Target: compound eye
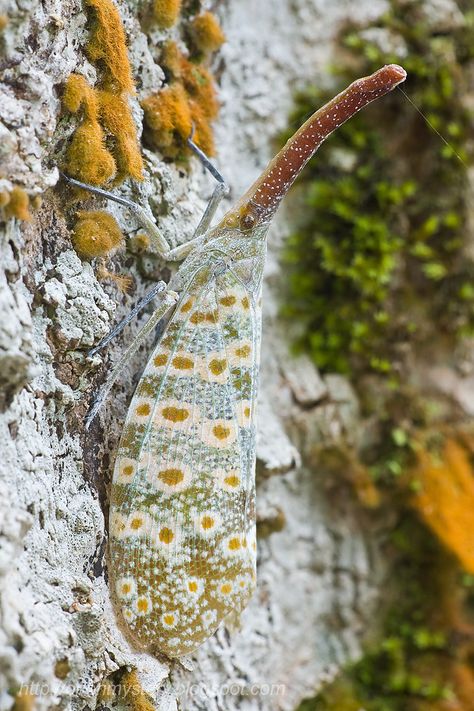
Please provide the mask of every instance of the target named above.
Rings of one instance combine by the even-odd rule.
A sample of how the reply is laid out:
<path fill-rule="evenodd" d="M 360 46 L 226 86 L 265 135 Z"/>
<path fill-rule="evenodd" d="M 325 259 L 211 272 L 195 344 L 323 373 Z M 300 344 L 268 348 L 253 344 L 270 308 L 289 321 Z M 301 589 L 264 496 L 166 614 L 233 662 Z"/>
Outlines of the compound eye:
<path fill-rule="evenodd" d="M 242 217 L 241 222 L 241 228 L 243 231 L 247 231 L 252 229 L 255 225 L 256 224 L 256 220 L 255 216 L 250 213 L 247 213 L 246 215 Z"/>

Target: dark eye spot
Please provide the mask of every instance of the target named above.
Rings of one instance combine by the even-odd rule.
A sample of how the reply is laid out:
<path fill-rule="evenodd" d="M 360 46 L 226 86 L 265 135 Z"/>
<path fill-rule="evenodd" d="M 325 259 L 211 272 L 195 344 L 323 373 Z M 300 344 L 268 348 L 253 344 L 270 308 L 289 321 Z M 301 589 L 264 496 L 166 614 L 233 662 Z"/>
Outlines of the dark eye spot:
<path fill-rule="evenodd" d="M 241 222 L 241 229 L 245 231 L 251 229 L 255 226 L 256 220 L 254 216 L 249 213 L 242 217 Z"/>

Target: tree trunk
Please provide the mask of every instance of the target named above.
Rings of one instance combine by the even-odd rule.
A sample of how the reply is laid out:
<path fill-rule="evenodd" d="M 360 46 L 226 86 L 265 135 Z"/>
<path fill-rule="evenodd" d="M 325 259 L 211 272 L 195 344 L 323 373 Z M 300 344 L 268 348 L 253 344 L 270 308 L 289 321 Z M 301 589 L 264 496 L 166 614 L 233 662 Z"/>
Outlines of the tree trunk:
<path fill-rule="evenodd" d="M 277 254 L 286 234 L 284 210 L 271 229 L 265 289 L 258 457 L 258 520 L 260 524 L 258 590 L 235 631 L 222 629 L 195 654 L 192 670 L 136 653 L 119 631 L 109 597 L 105 566 L 107 497 L 115 449 L 132 391 L 152 345 L 151 339 L 135 356 L 90 431 L 84 431 L 84 418 L 93 393 L 147 316 L 142 314 L 100 357 L 86 361 L 86 354 L 150 287 L 150 280 L 169 276 L 169 269 L 152 256 L 135 259 L 121 252 L 112 259 L 116 269 L 133 276 L 135 287 L 126 297 L 111 284 L 98 281 L 91 263 L 79 259 L 70 242 L 71 213 L 55 167 L 71 134 L 70 119 L 61 114 L 60 97 L 63 83 L 76 70 L 94 79 L 94 71 L 84 55 L 86 17 L 79 1 L 6 0 L 0 103 L 1 192 L 19 184 L 44 199 L 29 222 L 12 219 L 1 223 L 1 266 L 0 377 L 2 385 L 1 441 L 0 638 L 0 710 L 9 709 L 22 687 L 36 696 L 36 709 L 95 708 L 100 687 L 107 676 L 126 665 L 137 669 L 142 683 L 158 708 L 172 708 L 178 696 L 186 709 L 292 709 L 332 678 L 344 664 L 359 657 L 361 639 L 375 611 L 384 570 L 372 528 L 356 508 L 349 487 L 334 494 L 324 471 L 314 466 L 316 446 L 356 431 L 359 407 L 348 383 L 338 376 L 321 378 L 308 360 L 290 356 L 290 336 L 278 318 L 279 294 L 286 275 L 281 273 Z M 234 201 L 250 184 L 273 154 L 275 136 L 286 127 L 294 90 L 308 82 L 327 83 L 332 39 L 347 16 L 361 20 L 383 13 L 385 3 L 372 0 L 327 3 L 322 0 L 237 1 L 220 3 L 216 9 L 227 38 L 215 60 L 221 109 L 215 129 L 218 166 L 230 184 Z M 136 193 L 129 188 L 123 193 L 151 204 L 161 230 L 174 245 L 191 235 L 213 186 L 194 159 L 189 174 L 149 150 L 143 150 L 149 176 Z M 158 89 L 164 76 L 136 19 L 136 2 L 117 4 L 127 32 L 131 64 L 140 94 L 132 99 L 134 117 L 141 126 L 139 99 Z M 109 203 L 103 207 L 115 216 L 125 233 L 137 227 L 128 212 Z"/>

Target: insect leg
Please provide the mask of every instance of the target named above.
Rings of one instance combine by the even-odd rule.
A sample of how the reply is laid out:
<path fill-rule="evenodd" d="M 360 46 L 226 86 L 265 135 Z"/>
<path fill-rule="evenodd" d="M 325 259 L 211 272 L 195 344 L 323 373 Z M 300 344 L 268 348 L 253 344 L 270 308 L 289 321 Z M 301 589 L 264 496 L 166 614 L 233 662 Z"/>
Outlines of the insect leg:
<path fill-rule="evenodd" d="M 178 299 L 178 294 L 173 291 L 167 291 L 164 295 L 163 301 L 138 333 L 133 341 L 123 353 L 109 375 L 107 380 L 97 394 L 85 421 L 86 431 L 95 417 L 115 382 L 131 358 L 145 338 L 150 334 L 158 323 L 176 303 Z"/>
<path fill-rule="evenodd" d="M 178 246 L 167 253 L 164 258 L 170 261 L 178 261 L 183 259 L 193 250 L 195 246 L 201 242 L 202 235 L 206 232 L 210 225 L 217 209 L 222 199 L 228 193 L 228 188 L 226 184 L 222 183 L 218 183 L 215 188 L 204 213 L 195 231 L 192 239 Z"/>
<path fill-rule="evenodd" d="M 218 170 L 213 164 L 204 152 L 193 142 L 192 137 L 193 139 L 194 127 L 191 135 L 187 140 L 187 144 L 199 159 L 203 165 L 220 184 L 226 185 L 225 180 L 222 175 Z"/>
<path fill-rule="evenodd" d="M 160 255 L 167 261 L 172 261 L 173 257 L 168 256 L 173 253 L 168 243 L 161 234 L 156 225 L 143 207 L 126 198 L 119 196 L 95 186 L 84 183 L 68 176 L 63 173 L 60 173 L 67 183 L 75 187 L 86 190 L 96 195 L 109 199 L 130 209 L 137 218 L 140 224 L 151 238 L 154 246 Z"/>
<path fill-rule="evenodd" d="M 208 229 L 219 205 L 221 201 L 229 192 L 229 188 L 221 174 L 201 149 L 192 141 L 192 135 L 186 140 L 189 147 L 199 159 L 204 167 L 216 180 L 217 184 L 205 211 L 195 231 L 194 238 L 198 237 Z"/>
<path fill-rule="evenodd" d="M 162 281 L 158 281 L 154 286 L 133 308 L 118 324 L 114 326 L 108 334 L 93 348 L 88 352 L 88 356 L 91 357 L 104 348 L 114 337 L 118 335 L 131 320 L 158 294 L 166 290 L 166 283 Z"/>

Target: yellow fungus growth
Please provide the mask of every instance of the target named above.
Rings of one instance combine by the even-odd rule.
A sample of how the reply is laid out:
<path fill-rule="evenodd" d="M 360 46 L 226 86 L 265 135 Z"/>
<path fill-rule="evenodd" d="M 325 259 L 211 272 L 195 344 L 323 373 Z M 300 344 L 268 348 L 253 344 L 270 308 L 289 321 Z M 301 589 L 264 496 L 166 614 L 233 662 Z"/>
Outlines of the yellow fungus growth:
<path fill-rule="evenodd" d="M 101 211 L 82 211 L 78 213 L 79 218 L 74 227 L 72 236 L 73 246 L 80 256 L 87 259 L 91 259 L 107 255 L 120 247 L 124 244 L 124 237 L 115 219 L 108 213 Z"/>
<path fill-rule="evenodd" d="M 142 102 L 147 139 L 168 157 L 174 157 L 185 148 L 185 141 L 189 137 L 193 124 L 195 129 L 194 140 L 207 155 L 214 155 L 214 143 L 211 122 L 218 114 L 218 104 L 211 74 L 205 68 L 194 64 L 181 55 L 179 64 L 182 80 L 174 81 L 155 95 L 153 94 Z M 172 57 L 174 64 L 177 57 Z"/>
<path fill-rule="evenodd" d="M 472 533 L 474 529 L 474 477 L 469 452 L 454 439 L 447 438 L 439 455 L 435 455 L 426 449 L 420 448 L 418 455 L 418 461 L 412 476 L 421 490 L 413 497 L 412 503 L 423 519 L 440 540 L 459 560 L 467 572 L 474 574 L 474 546 L 472 542 Z"/>
<path fill-rule="evenodd" d="M 129 176 L 137 180 L 143 180 L 143 162 L 137 138 L 135 125 L 127 101 L 123 96 L 119 96 L 107 91 L 99 91 L 98 95 L 100 116 L 102 125 L 114 139 L 115 144 L 113 153 L 115 157 L 118 170 L 117 181 Z"/>
<path fill-rule="evenodd" d="M 152 22 L 162 29 L 167 29 L 173 26 L 176 22 L 179 16 L 181 9 L 181 0 L 152 0 L 151 11 L 151 16 Z"/>
<path fill-rule="evenodd" d="M 132 710 L 133 711 L 155 711 L 155 707 L 151 700 L 143 690 L 138 674 L 136 670 L 132 670 L 130 671 L 126 671 L 122 678 L 119 686 L 120 694 Z"/>
<path fill-rule="evenodd" d="M 16 185 L 9 194 L 8 199 L 4 206 L 4 213 L 6 218 L 15 218 L 26 221 L 31 221 L 32 217 L 29 211 L 29 197 L 26 191 L 22 188 Z"/>
<path fill-rule="evenodd" d="M 210 120 L 216 118 L 219 108 L 212 75 L 206 68 L 195 64 L 184 58 L 182 60 L 182 73 L 184 86 L 190 98 L 194 100 L 195 104 L 199 106 L 203 116 Z"/>
<path fill-rule="evenodd" d="M 190 105 L 195 130 L 193 140 L 204 152 L 207 156 L 211 156 L 215 155 L 215 148 L 212 127 L 207 117 L 206 117 L 199 104 L 191 100 Z"/>
<path fill-rule="evenodd" d="M 125 92 L 131 94 L 135 93 L 135 89 L 127 49 L 125 33 L 120 15 L 112 0 L 86 0 L 87 5 L 93 9 L 91 36 L 86 48 L 89 59 L 103 71 L 102 85 L 118 93 Z"/>
<path fill-rule="evenodd" d="M 36 699 L 34 695 L 30 692 L 26 690 L 21 690 L 16 694 L 14 703 L 11 711 L 33 711 L 36 704 Z"/>
<path fill-rule="evenodd" d="M 217 51 L 225 41 L 225 36 L 215 15 L 210 12 L 206 12 L 195 17 L 190 24 L 188 30 L 188 34 L 193 48 L 199 53 L 206 55 Z"/>

